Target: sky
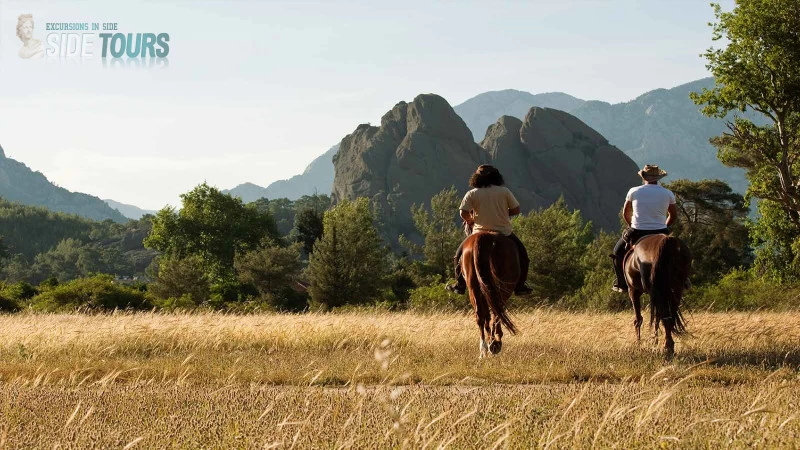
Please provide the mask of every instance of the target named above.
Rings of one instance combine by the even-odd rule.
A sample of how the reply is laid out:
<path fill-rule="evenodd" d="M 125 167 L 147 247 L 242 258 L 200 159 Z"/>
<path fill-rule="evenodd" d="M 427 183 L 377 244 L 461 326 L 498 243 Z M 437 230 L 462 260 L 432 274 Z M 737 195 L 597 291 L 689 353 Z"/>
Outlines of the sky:
<path fill-rule="evenodd" d="M 700 54 L 713 44 L 708 23 L 715 18 L 707 0 L 410 1 L 394 2 L 199 0 L 1 0 L 0 5 L 0 144 L 8 157 L 21 161 L 61 187 L 150 209 L 180 205 L 178 196 L 204 181 L 226 190 L 247 181 L 263 186 L 302 172 L 306 165 L 364 122 L 376 123 L 396 103 L 423 93 L 437 93 L 455 105 L 483 92 L 510 88 L 536 93 L 561 91 L 586 100 L 625 102 L 655 88 L 671 88 L 709 75 Z M 92 34 L 94 55 L 82 57 L 51 56 L 32 61 L 18 57 L 22 43 L 16 35 L 17 17 L 22 14 L 34 15 L 33 37 L 46 42 L 50 33 L 70 33 L 45 30 L 47 23 L 116 23 L 119 33 L 169 33 L 169 55 L 163 60 L 135 58 L 101 59 L 99 31 L 73 32 Z M 724 11 L 733 9 L 733 0 L 720 1 Z"/>

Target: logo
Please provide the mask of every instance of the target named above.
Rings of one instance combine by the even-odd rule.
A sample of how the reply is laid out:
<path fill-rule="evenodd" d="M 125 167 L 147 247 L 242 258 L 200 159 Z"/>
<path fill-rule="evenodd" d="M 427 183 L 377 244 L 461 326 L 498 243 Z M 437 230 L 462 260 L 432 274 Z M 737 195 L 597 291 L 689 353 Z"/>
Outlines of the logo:
<path fill-rule="evenodd" d="M 72 59 L 88 60 L 98 57 L 102 58 L 104 66 L 107 58 L 114 62 L 120 62 L 124 65 L 131 63 L 138 68 L 142 63 L 146 64 L 156 61 L 156 65 L 166 64 L 170 49 L 170 33 L 139 32 L 135 33 L 121 31 L 118 22 L 45 22 L 46 33 L 44 41 L 34 38 L 34 19 L 32 14 L 23 14 L 18 17 L 16 33 L 23 44 L 18 53 L 21 59 L 38 59 L 46 57 L 47 62 L 62 59 Z"/>
<path fill-rule="evenodd" d="M 44 57 L 44 47 L 42 41 L 33 37 L 34 21 L 32 14 L 23 14 L 18 17 L 18 22 L 16 28 L 16 33 L 23 44 L 18 53 L 19 57 L 25 59 L 38 59 Z"/>

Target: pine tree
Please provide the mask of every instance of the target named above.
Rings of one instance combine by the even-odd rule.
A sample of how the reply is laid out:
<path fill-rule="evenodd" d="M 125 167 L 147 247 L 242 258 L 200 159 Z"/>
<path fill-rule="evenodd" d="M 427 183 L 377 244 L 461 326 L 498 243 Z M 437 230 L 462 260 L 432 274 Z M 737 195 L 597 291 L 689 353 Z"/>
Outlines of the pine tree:
<path fill-rule="evenodd" d="M 324 214 L 324 233 L 314 246 L 309 262 L 309 278 L 311 282 L 310 292 L 313 303 L 329 308 L 350 304 L 365 304 L 371 302 L 386 285 L 386 276 L 388 268 L 386 249 L 373 222 L 373 216 L 367 199 L 360 198 L 354 201 L 343 201 Z"/>

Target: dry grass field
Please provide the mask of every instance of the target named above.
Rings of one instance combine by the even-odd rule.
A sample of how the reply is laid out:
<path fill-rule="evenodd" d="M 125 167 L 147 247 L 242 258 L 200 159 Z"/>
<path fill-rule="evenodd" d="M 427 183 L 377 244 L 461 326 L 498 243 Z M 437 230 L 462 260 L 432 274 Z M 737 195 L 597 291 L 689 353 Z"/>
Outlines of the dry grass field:
<path fill-rule="evenodd" d="M 698 313 L 687 315 L 690 334 L 677 339 L 675 360 L 665 362 L 651 340 L 634 346 L 631 314 L 569 313 L 542 309 L 515 315 L 521 333 L 506 336 L 502 355 L 479 361 L 478 331 L 471 316 L 462 314 L 362 313 L 233 316 L 220 314 L 0 315 L 0 447 L 17 448 L 510 448 L 798 448 L 800 444 L 800 315 L 793 313 Z"/>

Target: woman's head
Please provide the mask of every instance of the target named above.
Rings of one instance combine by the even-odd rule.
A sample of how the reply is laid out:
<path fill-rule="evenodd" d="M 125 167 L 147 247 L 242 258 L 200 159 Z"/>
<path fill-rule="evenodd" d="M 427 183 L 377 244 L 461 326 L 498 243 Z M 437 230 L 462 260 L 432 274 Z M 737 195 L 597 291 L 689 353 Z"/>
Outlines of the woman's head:
<path fill-rule="evenodd" d="M 498 169 L 493 166 L 484 164 L 479 166 L 475 173 L 470 178 L 469 185 L 474 188 L 481 188 L 488 187 L 493 185 L 498 186 L 504 185 L 504 180 Z"/>
<path fill-rule="evenodd" d="M 16 28 L 16 33 L 19 38 L 24 41 L 27 41 L 31 39 L 34 25 L 33 16 L 30 14 L 25 14 L 18 16 L 18 22 Z"/>

